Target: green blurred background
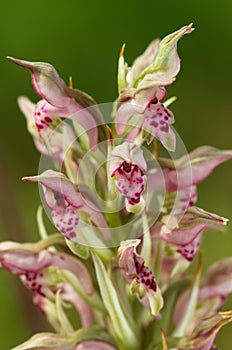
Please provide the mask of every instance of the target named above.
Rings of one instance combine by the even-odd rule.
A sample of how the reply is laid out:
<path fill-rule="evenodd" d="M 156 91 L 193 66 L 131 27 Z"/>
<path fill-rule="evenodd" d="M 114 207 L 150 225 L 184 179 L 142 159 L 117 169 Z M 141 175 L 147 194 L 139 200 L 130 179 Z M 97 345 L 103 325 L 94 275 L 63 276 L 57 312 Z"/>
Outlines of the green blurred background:
<path fill-rule="evenodd" d="M 175 127 L 183 139 L 188 151 L 204 143 L 222 148 L 232 148 L 231 130 L 232 126 L 231 72 L 232 42 L 232 4 L 227 0 L 213 2 L 208 0 L 144 2 L 138 1 L 81 1 L 77 0 L 55 1 L 37 1 L 22 0 L 0 2 L 0 66 L 1 86 L 0 191 L 0 240 L 37 240 L 35 215 L 39 200 L 38 189 L 36 185 L 25 184 L 20 180 L 22 176 L 36 174 L 38 166 L 39 156 L 26 130 L 24 118 L 17 107 L 16 100 L 18 95 L 25 94 L 35 101 L 39 100 L 32 89 L 29 73 L 5 60 L 6 55 L 32 60 L 52 63 L 66 82 L 71 74 L 75 85 L 93 95 L 99 103 L 113 101 L 116 96 L 116 73 L 118 53 L 122 44 L 127 42 L 126 57 L 129 64 L 139 54 L 154 37 L 161 37 L 193 21 L 197 31 L 182 39 L 179 45 L 179 53 L 182 59 L 182 70 L 175 84 L 168 89 L 169 95 L 178 95 L 178 100 L 172 107 L 176 117 Z M 28 338 L 32 334 L 49 328 L 39 313 L 32 305 L 30 293 L 25 292 L 16 278 L 5 271 L 0 271 L 0 350 L 7 350 Z M 231 182 L 232 162 L 220 166 L 199 188 L 199 206 L 232 219 L 232 187 Z M 206 233 L 204 241 L 204 268 L 220 257 L 232 255 L 232 225 L 226 233 Z M 218 337 L 217 344 L 222 350 L 231 350 L 231 326 L 227 326 Z M 231 298 L 226 307 L 232 307 Z"/>

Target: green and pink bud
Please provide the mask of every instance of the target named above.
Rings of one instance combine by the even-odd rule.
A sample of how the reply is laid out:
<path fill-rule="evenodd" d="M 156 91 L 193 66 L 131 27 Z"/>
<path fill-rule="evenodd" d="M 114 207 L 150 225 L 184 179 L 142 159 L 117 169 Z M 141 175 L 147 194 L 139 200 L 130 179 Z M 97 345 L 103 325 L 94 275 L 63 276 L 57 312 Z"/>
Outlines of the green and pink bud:
<path fill-rule="evenodd" d="M 177 51 L 177 43 L 180 38 L 193 31 L 192 23 L 167 36 L 161 42 L 158 40 L 153 41 L 148 47 L 144 54 L 138 57 L 130 69 L 124 61 L 123 52 L 120 54 L 118 77 L 120 95 L 119 96 L 115 121 L 116 125 L 116 130 L 119 135 L 125 131 L 127 125 L 130 125 L 130 120 L 133 115 L 142 115 L 137 123 L 133 124 L 138 133 L 140 127 L 143 132 L 143 137 L 149 145 L 155 137 L 159 140 L 168 151 L 175 151 L 176 141 L 175 134 L 171 126 L 174 122 L 174 115 L 161 102 L 166 96 L 166 91 L 164 87 L 172 83 L 180 69 L 180 61 Z"/>

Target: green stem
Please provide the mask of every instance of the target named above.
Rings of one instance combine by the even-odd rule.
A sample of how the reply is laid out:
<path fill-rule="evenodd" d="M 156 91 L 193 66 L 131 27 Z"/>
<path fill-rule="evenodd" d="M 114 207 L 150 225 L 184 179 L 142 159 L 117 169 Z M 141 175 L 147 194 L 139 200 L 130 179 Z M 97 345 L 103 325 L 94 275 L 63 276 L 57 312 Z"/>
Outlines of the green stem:
<path fill-rule="evenodd" d="M 144 258 L 146 267 L 147 266 L 150 267 L 151 261 L 151 250 L 152 248 L 151 235 L 148 222 L 147 215 L 145 209 L 144 209 L 142 213 L 143 231 L 143 243 L 141 252 L 141 256 Z"/>
<path fill-rule="evenodd" d="M 36 216 L 38 228 L 40 237 L 42 238 L 40 239 L 46 239 L 48 236 L 43 220 L 43 215 L 42 217 L 43 212 L 43 208 L 40 204 L 37 210 L 37 214 Z"/>
<path fill-rule="evenodd" d="M 155 254 L 154 270 L 154 274 L 156 279 L 159 280 L 160 268 L 162 258 L 163 242 L 160 238 L 157 243 Z"/>
<path fill-rule="evenodd" d="M 43 239 L 36 243 L 26 243 L 22 245 L 27 249 L 36 252 L 38 252 L 49 247 L 49 246 L 58 245 L 60 244 L 65 245 L 65 241 L 63 236 L 59 233 L 55 233 L 55 234 L 50 235 L 46 238 Z"/>

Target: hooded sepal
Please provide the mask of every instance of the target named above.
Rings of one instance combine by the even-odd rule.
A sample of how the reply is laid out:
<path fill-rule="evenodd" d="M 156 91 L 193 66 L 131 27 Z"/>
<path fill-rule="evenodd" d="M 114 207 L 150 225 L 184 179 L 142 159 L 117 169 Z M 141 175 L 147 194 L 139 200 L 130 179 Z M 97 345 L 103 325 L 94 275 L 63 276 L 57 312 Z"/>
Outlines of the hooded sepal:
<path fill-rule="evenodd" d="M 157 86 L 158 85 L 166 85 L 166 83 L 172 80 L 178 73 L 180 69 L 180 60 L 177 51 L 177 42 L 186 34 L 190 34 L 193 30 L 192 23 L 187 26 L 181 28 L 177 31 L 169 35 L 162 39 L 159 45 L 155 59 L 140 75 L 138 79 L 136 85 L 140 87 L 141 85 L 144 87 L 150 83 L 152 83 Z"/>
<path fill-rule="evenodd" d="M 32 82 L 36 92 L 41 98 L 46 100 L 50 104 L 59 107 L 64 107 L 70 103 L 70 96 L 69 98 L 67 87 L 65 83 L 59 76 L 57 72 L 53 66 L 47 63 L 39 62 L 32 62 L 18 59 L 11 57 L 6 57 L 11 61 L 16 64 L 30 70 L 32 74 Z"/>
<path fill-rule="evenodd" d="M 157 53 L 159 48 L 160 40 L 158 39 L 154 39 L 148 46 L 145 51 L 141 55 L 137 57 L 133 63 L 131 68 L 128 73 L 127 77 L 127 81 L 128 81 L 130 86 L 133 86 L 137 80 L 144 70 L 148 67 L 155 61 Z"/>
<path fill-rule="evenodd" d="M 49 64 L 41 62 L 31 62 L 8 57 L 8 59 L 18 65 L 30 70 L 32 75 L 32 82 L 35 90 L 42 99 L 36 106 L 35 115 L 36 125 L 39 133 L 44 134 L 50 127 L 54 128 L 54 123 L 56 124 L 58 118 L 68 118 L 81 125 L 84 131 L 86 131 L 88 135 L 90 149 L 91 148 L 97 145 L 98 133 L 97 126 L 102 118 L 99 110 L 93 107 L 93 113 L 85 107 L 94 105 L 94 101 L 89 97 L 85 97 L 84 92 L 81 96 L 84 106 L 84 107 L 74 100 L 73 95 L 75 94 L 79 96 L 78 91 L 72 92 L 72 89 L 68 88 L 63 80 L 61 79 L 53 66 Z"/>

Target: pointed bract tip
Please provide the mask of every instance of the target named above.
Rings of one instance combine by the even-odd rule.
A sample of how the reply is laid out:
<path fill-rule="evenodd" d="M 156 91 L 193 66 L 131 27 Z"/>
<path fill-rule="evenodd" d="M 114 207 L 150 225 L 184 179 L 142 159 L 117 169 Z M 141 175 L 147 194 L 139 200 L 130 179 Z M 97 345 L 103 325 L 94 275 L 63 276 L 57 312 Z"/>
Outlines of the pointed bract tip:
<path fill-rule="evenodd" d="M 120 57 L 123 57 L 124 55 L 124 53 L 126 44 L 125 42 L 122 46 L 121 50 L 120 51 Z"/>
<path fill-rule="evenodd" d="M 186 33 L 190 33 L 194 31 L 195 29 L 193 26 L 193 22 L 192 22 L 187 26 L 188 30 Z"/>
<path fill-rule="evenodd" d="M 72 89 L 73 89 L 73 81 L 72 76 L 69 76 L 69 88 Z"/>
<path fill-rule="evenodd" d="M 32 72 L 34 72 L 40 68 L 39 65 L 43 64 L 45 63 L 36 62 L 32 62 L 15 58 L 10 56 L 7 56 L 7 59 L 12 62 L 19 66 L 23 67 L 31 71 Z M 46 64 L 47 67 L 51 65 L 47 64 Z"/>
<path fill-rule="evenodd" d="M 10 61 L 20 66 L 25 66 L 24 62 L 27 62 L 10 56 L 5 57 Z"/>
<path fill-rule="evenodd" d="M 222 221 L 223 225 L 227 226 L 226 225 L 228 224 L 229 220 L 229 219 L 223 217 L 222 219 L 223 223 Z"/>
<path fill-rule="evenodd" d="M 35 182 L 38 181 L 34 179 L 37 179 L 37 176 L 30 176 L 32 177 L 29 176 L 27 177 L 22 177 L 21 181 L 22 179 L 22 181 L 31 182 Z"/>

